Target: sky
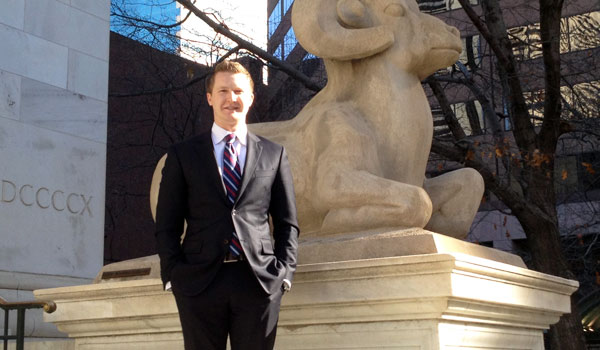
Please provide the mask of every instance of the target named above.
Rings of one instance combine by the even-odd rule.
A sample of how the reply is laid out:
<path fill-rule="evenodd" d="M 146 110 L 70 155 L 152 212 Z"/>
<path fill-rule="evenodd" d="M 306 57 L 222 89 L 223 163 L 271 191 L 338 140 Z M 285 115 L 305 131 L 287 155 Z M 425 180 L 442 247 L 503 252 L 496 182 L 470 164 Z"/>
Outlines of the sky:
<path fill-rule="evenodd" d="M 145 28 L 143 22 L 130 21 L 127 17 L 138 18 L 151 22 L 162 24 L 172 24 L 176 23 L 179 11 L 174 0 L 111 0 L 111 17 L 110 30 L 164 51 L 175 52 L 179 45 L 178 41 L 174 40 L 174 36 L 181 28 L 176 27 L 155 31 L 150 31 Z M 136 26 L 131 24 L 136 22 Z"/>
<path fill-rule="evenodd" d="M 183 56 L 203 64 L 210 64 L 226 53 L 228 49 L 236 45 L 222 37 L 218 36 L 203 22 L 192 15 L 183 25 L 153 33 L 139 26 L 132 26 L 130 21 L 122 15 L 139 18 L 162 24 L 171 24 L 176 23 L 181 11 L 184 16 L 188 13 L 187 9 L 181 9 L 174 0 L 111 0 L 111 30 L 162 50 L 175 53 L 179 52 Z M 258 46 L 266 49 L 267 35 L 267 0 L 196 0 L 197 7 L 209 14 L 216 20 L 221 20 L 234 32 Z M 185 40 L 180 42 L 173 39 L 176 33 Z M 216 45 L 225 49 L 215 49 Z"/>
<path fill-rule="evenodd" d="M 207 1 L 197 1 L 197 6 L 216 20 L 225 23 L 230 30 L 259 47 L 266 49 L 267 41 L 267 0 L 231 0 Z M 192 17 L 181 26 L 181 37 L 190 41 L 183 44 L 182 56 L 192 59 L 204 64 L 211 64 L 230 49 L 237 45 L 221 36 L 215 35 L 214 31 L 198 18 Z M 216 50 L 215 45 L 224 47 L 224 49 Z M 187 10 L 183 9 L 182 15 L 187 14 Z"/>

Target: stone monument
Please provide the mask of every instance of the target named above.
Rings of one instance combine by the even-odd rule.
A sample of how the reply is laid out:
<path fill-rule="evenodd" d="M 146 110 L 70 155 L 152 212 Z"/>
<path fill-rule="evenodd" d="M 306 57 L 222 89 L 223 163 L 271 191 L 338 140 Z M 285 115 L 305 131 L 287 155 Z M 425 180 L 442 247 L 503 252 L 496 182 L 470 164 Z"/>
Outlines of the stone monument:
<path fill-rule="evenodd" d="M 0 295 L 9 301 L 33 300 L 33 289 L 89 283 L 102 266 L 103 254 L 104 209 L 109 35 L 109 0 L 43 0 L 9 0 L 0 2 L 0 238 Z M 52 337 L 61 336 L 53 325 L 42 322 L 41 310 L 27 311 L 26 334 L 33 337 Z M 16 315 L 13 311 L 9 327 L 14 335 Z"/>
<path fill-rule="evenodd" d="M 308 51 L 324 58 L 329 84 L 307 104 L 297 117 L 290 121 L 250 126 L 251 130 L 286 145 L 295 180 L 301 229 L 298 267 L 291 292 L 283 298 L 276 349 L 453 349 L 460 348 L 543 349 L 542 331 L 570 309 L 570 295 L 577 289 L 577 282 L 529 271 L 518 256 L 458 240 L 466 235 L 483 194 L 483 182 L 476 170 L 464 169 L 431 179 L 424 179 L 432 135 L 432 114 L 419 80 L 457 60 L 461 47 L 458 31 L 431 16 L 420 13 L 415 0 L 295 0 L 291 18 L 297 38 Z M 76 339 L 76 346 L 87 349 L 174 348 L 182 346 L 175 303 L 169 292 L 163 292 L 155 256 L 104 266 L 94 285 L 36 291 L 37 298 L 56 301 L 59 310 L 45 317 Z M 162 162 L 158 163 L 150 198 L 155 206 Z"/>

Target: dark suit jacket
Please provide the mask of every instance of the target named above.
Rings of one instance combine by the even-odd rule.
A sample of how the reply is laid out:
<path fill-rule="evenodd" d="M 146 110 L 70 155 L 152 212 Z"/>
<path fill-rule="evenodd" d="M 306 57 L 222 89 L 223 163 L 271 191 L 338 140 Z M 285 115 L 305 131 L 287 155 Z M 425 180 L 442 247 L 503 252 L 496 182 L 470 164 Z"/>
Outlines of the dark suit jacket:
<path fill-rule="evenodd" d="M 174 292 L 189 295 L 199 294 L 212 280 L 222 264 L 234 230 L 238 235 L 245 255 L 259 283 L 267 293 L 272 294 L 282 287 L 283 279 L 291 280 L 296 267 L 298 228 L 292 175 L 285 150 L 282 146 L 248 132 L 247 153 L 240 191 L 233 206 L 227 199 L 215 159 L 210 131 L 171 147 L 163 169 L 156 215 L 156 230 L 157 246 L 161 264 L 161 277 L 164 283 L 170 280 Z M 184 220 L 188 221 L 186 235 L 181 245 L 179 240 L 183 230 Z M 269 230 L 269 213 L 272 217 L 274 245 Z"/>

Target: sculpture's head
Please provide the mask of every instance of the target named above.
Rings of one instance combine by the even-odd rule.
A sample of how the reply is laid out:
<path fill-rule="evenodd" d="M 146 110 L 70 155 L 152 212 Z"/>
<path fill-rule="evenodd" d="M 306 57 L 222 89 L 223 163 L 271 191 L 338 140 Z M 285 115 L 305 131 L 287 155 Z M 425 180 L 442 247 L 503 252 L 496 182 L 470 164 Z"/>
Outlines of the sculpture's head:
<path fill-rule="evenodd" d="M 439 69 L 446 67 L 456 62 L 461 50 L 460 32 L 435 17 L 420 12 L 416 0 L 295 0 L 292 16 L 292 21 L 296 36 L 302 46 L 308 51 L 325 59 L 343 61 L 364 58 L 378 54 L 386 55 L 386 59 L 399 68 L 415 74 L 422 79 Z"/>

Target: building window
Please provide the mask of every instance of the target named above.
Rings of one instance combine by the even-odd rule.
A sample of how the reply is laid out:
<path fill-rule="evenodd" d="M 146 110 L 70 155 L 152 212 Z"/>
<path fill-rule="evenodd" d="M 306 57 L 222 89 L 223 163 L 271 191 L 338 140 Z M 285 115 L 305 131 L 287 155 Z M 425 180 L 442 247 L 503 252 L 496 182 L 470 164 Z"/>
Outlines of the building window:
<path fill-rule="evenodd" d="M 597 171 L 600 167 L 600 152 L 588 152 L 577 155 L 578 159 L 578 172 L 579 182 L 582 191 L 587 191 L 600 189 L 600 175 Z"/>
<path fill-rule="evenodd" d="M 455 9 L 462 8 L 458 0 L 417 0 L 418 5 L 421 12 L 433 14 L 447 11 Z M 472 5 L 478 5 L 478 0 L 471 0 L 468 2 Z"/>
<path fill-rule="evenodd" d="M 473 35 L 461 39 L 462 43 L 463 49 L 459 57 L 459 61 L 470 69 L 474 69 L 480 66 L 482 57 L 481 50 L 480 35 Z"/>
<path fill-rule="evenodd" d="M 511 28 L 508 31 L 509 38 L 512 44 L 513 54 L 517 60 L 523 60 L 534 59 L 542 56 L 542 45 L 540 31 L 540 23 L 535 23 L 529 25 Z"/>
<path fill-rule="evenodd" d="M 290 27 L 284 38 L 283 51 L 283 59 L 287 59 L 289 55 L 297 44 L 297 40 L 295 36 L 295 34 L 292 27 Z"/>
<path fill-rule="evenodd" d="M 283 2 L 283 9 L 282 14 L 285 15 L 288 11 L 293 3 L 293 0 L 282 0 Z"/>
<path fill-rule="evenodd" d="M 447 0 L 447 9 L 449 10 L 458 9 L 463 8 L 458 0 Z M 473 6 L 476 5 L 478 5 L 478 0 L 469 0 L 469 4 Z"/>
<path fill-rule="evenodd" d="M 544 112 L 545 90 L 539 90 L 532 92 L 525 92 L 523 93 L 526 103 L 528 106 L 531 119 L 533 126 L 541 126 L 544 116 Z"/>
<path fill-rule="evenodd" d="M 503 115 L 506 116 L 510 116 L 510 108 L 509 99 L 505 96 L 503 96 L 502 99 Z M 508 131 L 512 130 L 512 122 L 510 117 L 504 117 L 503 120 L 504 131 Z"/>
<path fill-rule="evenodd" d="M 448 136 L 452 134 L 446 122 L 444 114 L 441 108 L 437 108 L 433 108 L 431 109 L 433 121 L 434 128 L 433 133 L 435 137 Z"/>
<path fill-rule="evenodd" d="M 316 59 L 317 57 L 311 53 L 307 52 L 303 59 L 304 60 Z"/>
<path fill-rule="evenodd" d="M 481 64 L 482 60 L 482 52 L 480 36 L 478 35 L 475 35 L 461 38 L 462 44 L 462 49 L 461 53 L 457 62 L 469 70 L 473 70 L 479 68 Z M 458 69 L 455 64 L 446 68 L 441 69 L 436 73 L 442 75 L 450 73 Z"/>
<path fill-rule="evenodd" d="M 290 9 L 293 3 L 293 0 L 278 0 L 275 7 L 271 13 L 268 20 L 268 38 L 270 39 L 282 21 L 282 20 L 285 15 Z"/>
<path fill-rule="evenodd" d="M 596 151 L 584 152 L 577 154 L 556 157 L 555 164 L 555 176 L 557 180 L 556 189 L 560 194 L 568 195 L 578 191 L 586 192 L 600 189 L 600 173 L 597 171 L 600 167 L 600 152 Z"/>
<path fill-rule="evenodd" d="M 596 80 L 577 84 L 570 86 L 562 86 L 561 91 L 563 106 L 563 112 L 566 118 L 576 118 L 580 119 L 587 118 L 598 118 L 600 115 L 600 104 L 598 101 L 598 96 L 600 96 L 600 80 Z"/>
<path fill-rule="evenodd" d="M 283 59 L 282 52 L 282 46 L 280 43 L 280 46 L 279 44 L 273 54 L 276 57 L 280 59 Z"/>
<path fill-rule="evenodd" d="M 568 195 L 577 191 L 579 186 L 578 183 L 578 176 L 577 155 L 570 155 L 568 156 L 558 156 L 555 158 L 554 171 L 554 176 L 556 180 L 555 185 L 555 191 L 560 195 Z"/>
<path fill-rule="evenodd" d="M 483 117 L 483 113 L 481 105 L 478 100 L 461 103 L 452 104 L 451 107 L 461 127 L 464 131 L 466 135 L 477 135 L 482 134 L 482 125 L 485 128 Z"/>
<path fill-rule="evenodd" d="M 571 52 L 600 47 L 600 37 L 599 33 L 600 23 L 600 11 L 593 12 L 564 18 L 561 19 L 561 28 L 560 49 L 561 53 Z M 519 60 L 535 59 L 542 56 L 542 44 L 539 23 L 533 23 L 525 26 L 521 26 L 508 29 L 509 39 L 511 40 L 514 56 Z"/>
<path fill-rule="evenodd" d="M 278 1 L 275 7 L 269 17 L 268 22 L 268 34 L 269 40 L 281 22 L 282 20 L 282 5 L 281 1 Z"/>
<path fill-rule="evenodd" d="M 598 97 L 600 94 L 600 82 L 599 80 L 576 84 L 571 86 L 561 86 L 561 95 L 563 107 L 562 112 L 564 118 L 574 118 L 578 119 L 591 118 L 597 118 L 600 114 L 600 105 L 598 102 Z M 544 102 L 546 98 L 544 89 L 522 93 L 529 108 L 529 112 L 532 119 L 532 123 L 536 126 L 541 126 L 544 116 Z"/>
<path fill-rule="evenodd" d="M 446 0 L 417 0 L 418 3 L 420 11 L 426 13 L 437 13 L 445 11 L 447 10 Z"/>
<path fill-rule="evenodd" d="M 562 53 L 577 51 L 595 48 L 600 46 L 600 11 L 588 13 L 561 19 L 561 40 L 560 45 Z"/>

